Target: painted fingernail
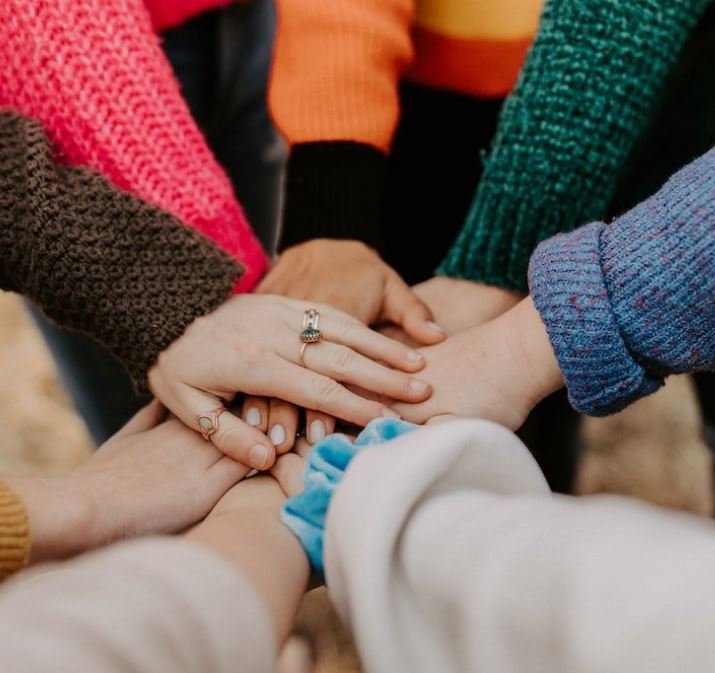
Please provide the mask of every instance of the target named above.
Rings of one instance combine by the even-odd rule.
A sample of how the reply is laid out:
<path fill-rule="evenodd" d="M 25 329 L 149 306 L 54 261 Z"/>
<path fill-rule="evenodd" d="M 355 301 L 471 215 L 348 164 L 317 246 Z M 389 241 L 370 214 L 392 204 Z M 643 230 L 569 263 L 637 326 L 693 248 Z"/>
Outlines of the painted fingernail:
<path fill-rule="evenodd" d="M 406 359 L 411 362 L 419 362 L 424 359 L 422 354 L 415 350 L 407 351 Z"/>
<path fill-rule="evenodd" d="M 310 443 L 314 445 L 324 439 L 326 435 L 326 427 L 324 423 L 319 420 L 315 420 L 310 424 L 309 433 L 309 439 Z"/>
<path fill-rule="evenodd" d="M 259 410 L 255 408 L 252 408 L 248 410 L 245 421 L 251 426 L 256 427 L 260 426 L 262 421 L 261 414 Z"/>
<path fill-rule="evenodd" d="M 428 325 L 431 330 L 441 333 L 445 333 L 445 331 L 441 326 L 436 323 L 432 321 L 428 321 Z"/>
<path fill-rule="evenodd" d="M 269 449 L 263 445 L 255 445 L 251 450 L 249 454 L 249 464 L 258 469 L 263 469 L 267 464 L 269 457 Z"/>
<path fill-rule="evenodd" d="M 383 411 L 383 417 L 400 419 L 401 417 L 399 414 L 390 409 L 386 409 L 384 410 Z"/>
<path fill-rule="evenodd" d="M 284 442 L 286 438 L 286 432 L 283 426 L 278 423 L 271 428 L 269 437 L 274 446 L 278 446 Z"/>
<path fill-rule="evenodd" d="M 419 393 L 424 392 L 427 388 L 429 384 L 423 381 L 416 379 L 411 379 L 409 385 L 410 389 L 415 392 Z"/>

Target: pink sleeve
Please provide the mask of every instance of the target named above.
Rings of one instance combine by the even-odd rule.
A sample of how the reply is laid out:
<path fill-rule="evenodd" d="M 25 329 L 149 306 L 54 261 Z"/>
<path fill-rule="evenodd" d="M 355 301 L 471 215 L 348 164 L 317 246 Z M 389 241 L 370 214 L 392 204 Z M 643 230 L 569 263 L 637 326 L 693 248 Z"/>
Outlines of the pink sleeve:
<path fill-rule="evenodd" d="M 1 0 L 0 5 L 0 104 L 40 120 L 64 162 L 94 168 L 120 187 L 173 214 L 237 258 L 246 269 L 236 291 L 249 291 L 256 285 L 267 266 L 267 259 L 235 198 L 230 181 L 216 161 L 189 112 L 169 64 L 163 54 L 142 0 Z"/>

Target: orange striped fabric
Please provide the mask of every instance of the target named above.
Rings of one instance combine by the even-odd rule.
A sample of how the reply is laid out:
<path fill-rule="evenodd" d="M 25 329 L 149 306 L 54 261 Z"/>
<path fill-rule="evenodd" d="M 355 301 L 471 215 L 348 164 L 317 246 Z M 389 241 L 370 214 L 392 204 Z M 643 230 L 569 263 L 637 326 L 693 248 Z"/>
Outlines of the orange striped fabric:
<path fill-rule="evenodd" d="M 354 141 L 368 144 L 384 151 L 388 150 L 399 119 L 398 83 L 404 77 L 428 86 L 484 97 L 503 97 L 511 91 L 537 28 L 543 0 L 277 0 L 279 22 L 269 96 L 272 113 L 279 129 L 291 144 L 322 141 Z"/>

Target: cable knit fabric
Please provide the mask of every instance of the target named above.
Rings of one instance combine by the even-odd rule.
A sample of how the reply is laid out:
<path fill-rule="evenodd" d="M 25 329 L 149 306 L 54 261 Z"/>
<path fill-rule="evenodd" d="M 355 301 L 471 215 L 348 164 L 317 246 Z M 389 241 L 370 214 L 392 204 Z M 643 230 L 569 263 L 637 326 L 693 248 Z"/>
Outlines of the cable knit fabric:
<path fill-rule="evenodd" d="M 59 167 L 54 163 L 47 140 L 39 124 L 8 112 L 0 113 L 0 287 L 23 293 L 60 325 L 87 333 L 107 347 L 125 365 L 140 390 L 144 388 L 146 373 L 160 352 L 183 333 L 186 327 L 197 317 L 210 312 L 229 297 L 242 269 L 230 256 L 174 218 L 111 186 L 106 180 L 88 170 Z"/>
<path fill-rule="evenodd" d="M 539 33 L 516 88 L 505 105 L 494 145 L 485 162 L 485 169 L 467 223 L 438 272 L 526 292 L 528 259 L 539 242 L 558 232 L 567 231 L 590 220 L 604 217 L 622 166 L 647 123 L 670 70 L 710 0 L 549 0 L 546 4 Z"/>
<path fill-rule="evenodd" d="M 107 177 L 112 183 L 167 211 L 211 239 L 242 263 L 246 270 L 236 290 L 250 290 L 255 286 L 268 264 L 265 254 L 249 227 L 234 196 L 230 182 L 213 157 L 184 102 L 168 62 L 164 57 L 143 0 L 4 0 L 0 4 L 0 104 L 40 121 L 65 163 L 93 168 Z"/>
<path fill-rule="evenodd" d="M 677 173 L 658 193 L 609 225 L 597 222 L 540 244 L 530 263 L 530 284 L 533 300 L 547 328 L 574 407 L 587 414 L 604 415 L 618 411 L 639 398 L 658 389 L 668 374 L 715 370 L 715 149 Z"/>
<path fill-rule="evenodd" d="M 30 555 L 30 532 L 28 515 L 25 506 L 15 492 L 4 482 L 0 481 L 0 582 L 26 565 Z"/>
<path fill-rule="evenodd" d="M 346 435 L 334 434 L 324 439 L 314 447 L 306 463 L 304 471 L 304 491 L 288 499 L 282 509 L 282 520 L 297 536 L 304 548 L 314 570 L 322 576 L 324 572 L 323 557 L 323 540 L 326 518 L 332 497 L 341 482 L 350 463 L 357 453 L 367 447 L 388 442 L 404 434 L 415 430 L 419 426 L 393 419 L 377 419 L 369 424 L 353 442 Z"/>

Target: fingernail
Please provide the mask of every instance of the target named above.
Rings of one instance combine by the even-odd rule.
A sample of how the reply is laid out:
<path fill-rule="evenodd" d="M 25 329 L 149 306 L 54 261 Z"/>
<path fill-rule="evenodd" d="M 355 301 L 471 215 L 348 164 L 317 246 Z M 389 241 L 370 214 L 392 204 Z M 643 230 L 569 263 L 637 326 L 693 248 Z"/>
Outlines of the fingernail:
<path fill-rule="evenodd" d="M 428 321 L 428 325 L 431 330 L 441 333 L 445 333 L 445 331 L 441 326 L 436 323 L 432 321 Z"/>
<path fill-rule="evenodd" d="M 429 384 L 423 381 L 416 379 L 411 379 L 409 385 L 409 386 L 412 391 L 420 393 L 425 391 Z"/>
<path fill-rule="evenodd" d="M 263 445 L 255 445 L 251 450 L 249 456 L 249 463 L 254 467 L 258 469 L 263 469 L 268 462 L 269 454 L 269 449 Z"/>
<path fill-rule="evenodd" d="M 310 443 L 314 445 L 324 439 L 326 435 L 326 428 L 324 423 L 320 420 L 316 420 L 311 423 L 309 431 L 309 437 Z"/>
<path fill-rule="evenodd" d="M 386 409 L 384 410 L 383 411 L 383 417 L 400 419 L 401 417 L 399 414 L 390 409 Z"/>
<path fill-rule="evenodd" d="M 246 416 L 246 422 L 251 426 L 256 427 L 261 425 L 261 414 L 259 410 L 255 408 L 248 409 Z"/>
<path fill-rule="evenodd" d="M 283 426 L 278 423 L 271 428 L 269 437 L 274 446 L 278 446 L 284 442 L 286 438 L 286 432 Z"/>
<path fill-rule="evenodd" d="M 423 360 L 423 358 L 422 354 L 417 351 L 413 350 L 409 351 L 408 351 L 406 355 L 406 359 L 411 362 L 419 362 Z"/>

